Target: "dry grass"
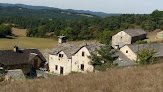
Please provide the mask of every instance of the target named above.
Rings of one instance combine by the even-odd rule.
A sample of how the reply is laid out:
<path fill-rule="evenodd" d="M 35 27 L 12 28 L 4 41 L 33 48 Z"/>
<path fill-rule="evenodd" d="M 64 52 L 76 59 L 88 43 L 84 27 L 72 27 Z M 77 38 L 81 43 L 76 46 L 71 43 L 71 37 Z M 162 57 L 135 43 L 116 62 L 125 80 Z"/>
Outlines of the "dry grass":
<path fill-rule="evenodd" d="M 27 29 L 24 29 L 12 28 L 12 33 L 16 35 L 16 36 L 25 37 L 26 35 L 26 33 Z"/>
<path fill-rule="evenodd" d="M 147 38 L 149 38 L 145 40 L 148 42 L 153 42 L 158 41 L 162 41 L 162 39 L 157 39 L 157 33 L 161 31 L 162 30 L 156 29 L 158 30 L 155 30 L 151 32 L 147 32 Z"/>
<path fill-rule="evenodd" d="M 46 79 L 38 79 L 21 81 L 17 81 L 9 83 L 6 85 L 0 85 L 0 91 L 3 92 L 163 92 L 163 63 L 159 64 L 158 64 L 146 66 L 140 67 L 142 66 L 136 67 L 121 68 L 117 69 L 118 68 L 110 69 L 105 72 L 92 73 L 88 74 L 80 74 L 64 76 L 57 77 Z"/>

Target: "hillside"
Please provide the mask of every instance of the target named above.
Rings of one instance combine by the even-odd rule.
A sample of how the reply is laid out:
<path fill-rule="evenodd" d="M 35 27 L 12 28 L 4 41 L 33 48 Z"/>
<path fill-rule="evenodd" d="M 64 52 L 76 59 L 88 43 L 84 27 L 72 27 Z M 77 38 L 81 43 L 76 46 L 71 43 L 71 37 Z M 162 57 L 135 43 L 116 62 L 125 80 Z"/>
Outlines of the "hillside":
<path fill-rule="evenodd" d="M 1 14 L 0 12 L 0 17 L 9 16 L 26 16 L 30 17 L 45 18 L 65 18 L 63 19 L 68 18 L 80 18 L 84 17 L 86 18 L 91 17 L 95 17 L 94 15 L 81 13 L 72 12 L 64 10 L 58 9 L 33 9 L 25 8 L 17 6 L 1 6 L 0 4 L 0 10 Z"/>
<path fill-rule="evenodd" d="M 83 13 L 95 15 L 101 17 L 105 17 L 118 16 L 122 15 L 123 14 L 113 13 L 108 13 L 110 14 L 101 12 L 95 12 L 87 10 L 75 10 L 71 9 L 67 9 L 65 10 L 74 12 Z"/>
<path fill-rule="evenodd" d="M 114 68 L 104 72 L 91 73 L 87 74 L 79 74 L 64 76 L 57 77 L 45 79 L 37 79 L 22 81 L 15 81 L 10 83 L 4 84 L 0 84 L 1 88 L 1 92 L 162 92 L 163 90 L 163 62 L 159 64 L 152 65 L 146 66 L 139 66 L 123 68 Z"/>
<path fill-rule="evenodd" d="M 106 17 L 115 16 L 119 16 L 122 14 L 118 14 L 110 13 L 109 14 L 101 12 L 95 12 L 87 10 L 81 10 L 67 9 L 62 9 L 50 7 L 42 6 L 35 6 L 20 4 L 12 4 L 0 3 L 0 6 L 13 6 L 11 7 L 15 6 L 29 9 L 48 9 L 61 10 L 72 12 L 80 13 L 84 14 L 95 15 L 101 17 Z"/>

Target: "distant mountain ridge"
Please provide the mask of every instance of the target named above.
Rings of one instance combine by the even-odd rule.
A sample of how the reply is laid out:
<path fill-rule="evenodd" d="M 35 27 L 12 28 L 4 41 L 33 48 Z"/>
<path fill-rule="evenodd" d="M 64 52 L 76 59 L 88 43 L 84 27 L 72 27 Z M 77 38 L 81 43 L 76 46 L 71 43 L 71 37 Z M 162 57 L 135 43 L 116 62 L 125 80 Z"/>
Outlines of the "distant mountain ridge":
<path fill-rule="evenodd" d="M 122 14 L 111 13 L 109 14 L 101 12 L 95 12 L 87 10 L 80 10 L 66 9 L 61 9 L 52 7 L 40 6 L 35 6 L 20 4 L 14 4 L 0 3 L 0 6 L 16 6 L 30 9 L 37 9 L 35 10 L 39 9 L 37 10 L 42 9 L 50 9 L 61 10 L 73 12 L 80 13 L 88 14 L 97 16 L 102 17 L 116 16 L 120 16 Z"/>
<path fill-rule="evenodd" d="M 24 16 L 31 17 L 46 18 L 65 18 L 63 19 L 67 18 L 65 19 L 74 18 L 82 18 L 82 17 L 86 18 L 93 17 L 97 17 L 97 16 L 89 14 L 83 13 L 79 13 L 71 11 L 68 11 L 60 9 L 47 7 L 37 6 L 31 6 L 19 4 L 4 4 L 0 3 L 0 17 L 9 16 Z"/>

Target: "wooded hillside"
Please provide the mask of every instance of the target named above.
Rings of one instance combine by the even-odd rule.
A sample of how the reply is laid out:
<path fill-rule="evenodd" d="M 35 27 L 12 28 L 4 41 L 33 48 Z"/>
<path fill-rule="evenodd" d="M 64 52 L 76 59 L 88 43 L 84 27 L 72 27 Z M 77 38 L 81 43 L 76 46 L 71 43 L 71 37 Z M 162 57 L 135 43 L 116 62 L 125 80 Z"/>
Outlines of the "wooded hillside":
<path fill-rule="evenodd" d="M 55 37 L 64 34 L 70 39 L 68 40 L 79 40 L 98 39 L 103 39 L 104 35 L 108 37 L 110 37 L 110 34 L 114 34 L 119 31 L 124 29 L 133 28 L 142 28 L 147 31 L 152 31 L 156 29 L 163 29 L 163 11 L 161 11 L 155 10 L 152 14 L 146 15 L 125 14 L 124 14 L 120 16 L 116 16 L 103 18 L 98 17 L 90 18 L 78 18 L 74 19 L 54 18 L 51 19 L 47 18 L 38 18 L 26 16 L 21 16 L 5 17 L 1 17 L 0 19 L 0 23 L 14 24 L 15 27 L 28 29 L 27 34 L 27 36 L 32 37 Z M 52 33 L 51 35 L 47 35 L 47 33 Z"/>

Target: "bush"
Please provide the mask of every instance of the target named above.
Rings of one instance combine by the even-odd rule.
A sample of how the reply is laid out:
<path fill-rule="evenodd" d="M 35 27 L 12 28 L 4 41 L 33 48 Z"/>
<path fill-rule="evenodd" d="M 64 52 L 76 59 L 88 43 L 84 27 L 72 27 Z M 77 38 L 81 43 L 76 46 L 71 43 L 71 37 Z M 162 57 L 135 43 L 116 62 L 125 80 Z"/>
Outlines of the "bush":
<path fill-rule="evenodd" d="M 136 44 L 143 44 L 148 42 L 143 40 L 139 40 L 134 43 Z"/>
<path fill-rule="evenodd" d="M 11 26 L 9 25 L 0 25 L 0 38 L 6 37 L 7 35 L 11 35 Z"/>
<path fill-rule="evenodd" d="M 4 74 L 0 74 L 0 82 L 1 82 L 5 79 L 5 75 Z"/>
<path fill-rule="evenodd" d="M 152 50 L 147 48 L 143 48 L 143 49 L 137 52 L 137 58 L 136 62 L 140 65 L 152 64 L 156 62 L 156 57 L 155 59 L 154 55 L 156 52 L 153 48 Z"/>
<path fill-rule="evenodd" d="M 93 65 L 95 71 L 96 70 L 105 70 L 113 65 L 113 61 L 117 59 L 119 57 L 117 56 L 116 55 L 116 51 L 112 49 L 110 45 L 107 45 L 100 48 L 101 49 L 96 49 L 96 50 L 98 54 L 91 53 L 91 56 L 87 57 L 91 60 L 91 65 Z"/>

